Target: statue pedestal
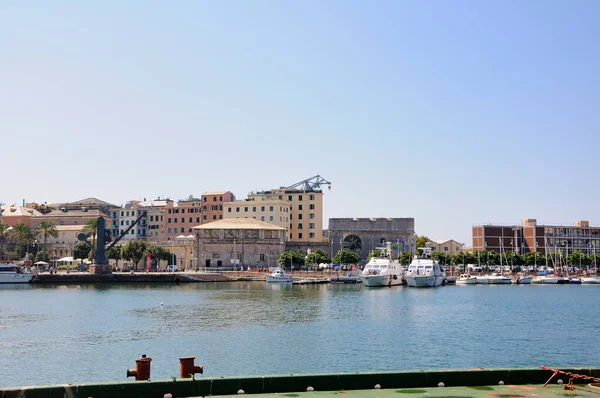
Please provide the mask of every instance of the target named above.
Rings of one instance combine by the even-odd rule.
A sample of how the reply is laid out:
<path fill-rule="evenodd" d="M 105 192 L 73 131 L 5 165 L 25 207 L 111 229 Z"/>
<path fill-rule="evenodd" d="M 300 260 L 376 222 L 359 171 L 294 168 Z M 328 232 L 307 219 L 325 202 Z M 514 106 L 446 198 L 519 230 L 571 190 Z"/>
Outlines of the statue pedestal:
<path fill-rule="evenodd" d="M 111 269 L 110 265 L 106 264 L 91 264 L 89 267 L 89 272 L 93 274 L 107 274 L 112 272 Z"/>

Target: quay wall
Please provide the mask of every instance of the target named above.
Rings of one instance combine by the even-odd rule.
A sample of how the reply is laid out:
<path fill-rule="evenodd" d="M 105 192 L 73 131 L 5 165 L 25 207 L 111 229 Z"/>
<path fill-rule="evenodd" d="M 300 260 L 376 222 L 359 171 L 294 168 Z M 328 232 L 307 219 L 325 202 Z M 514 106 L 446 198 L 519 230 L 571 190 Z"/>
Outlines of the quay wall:
<path fill-rule="evenodd" d="M 162 398 L 168 394 L 173 398 L 197 396 L 224 395 L 236 395 L 240 389 L 247 394 L 266 394 L 304 392 L 310 386 L 316 391 L 371 390 L 378 384 L 383 389 L 437 387 L 441 381 L 446 387 L 467 386 L 489 386 L 498 385 L 501 381 L 506 385 L 544 384 L 551 376 L 551 371 L 538 369 L 477 369 L 455 370 L 358 373 L 259 376 L 251 377 L 230 377 L 187 379 L 175 379 L 167 381 L 130 381 L 117 383 L 44 386 L 0 389 L 0 398 L 61 398 L 65 397 L 78 398 L 129 398 L 133 397 Z M 562 370 L 593 377 L 600 377 L 600 368 L 561 369 Z M 566 383 L 568 379 L 563 374 L 553 378 L 553 384 L 560 378 Z"/>
<path fill-rule="evenodd" d="M 102 274 L 74 273 L 69 274 L 40 274 L 31 282 L 35 284 L 75 284 L 98 283 L 126 283 L 130 284 L 137 283 L 190 283 L 220 281 L 228 281 L 232 279 L 220 273 L 193 274 L 169 273 L 137 273 L 133 274 L 123 273 Z"/>

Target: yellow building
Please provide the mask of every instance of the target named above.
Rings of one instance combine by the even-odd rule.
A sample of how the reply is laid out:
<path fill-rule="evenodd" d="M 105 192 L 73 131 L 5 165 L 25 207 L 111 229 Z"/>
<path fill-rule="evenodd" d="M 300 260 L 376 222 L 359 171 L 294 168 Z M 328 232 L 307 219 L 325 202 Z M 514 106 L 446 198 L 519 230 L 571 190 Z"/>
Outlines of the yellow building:
<path fill-rule="evenodd" d="M 433 252 L 438 252 L 450 255 L 461 253 L 464 246 L 464 244 L 451 239 L 449 240 L 428 240 L 429 245 L 433 250 Z"/>
<path fill-rule="evenodd" d="M 323 242 L 323 193 L 319 186 L 330 183 L 318 175 L 309 179 L 300 182 L 289 187 L 284 187 L 267 191 L 252 192 L 248 195 L 248 199 L 259 202 L 264 200 L 271 201 L 282 201 L 287 202 L 289 209 L 289 217 L 288 240 L 291 242 Z"/>
<path fill-rule="evenodd" d="M 286 236 L 288 235 L 288 231 L 290 220 L 290 202 L 277 199 L 273 200 L 263 196 L 246 200 L 240 200 L 223 203 L 223 219 L 242 218 L 250 218 L 276 225 L 286 229 Z"/>

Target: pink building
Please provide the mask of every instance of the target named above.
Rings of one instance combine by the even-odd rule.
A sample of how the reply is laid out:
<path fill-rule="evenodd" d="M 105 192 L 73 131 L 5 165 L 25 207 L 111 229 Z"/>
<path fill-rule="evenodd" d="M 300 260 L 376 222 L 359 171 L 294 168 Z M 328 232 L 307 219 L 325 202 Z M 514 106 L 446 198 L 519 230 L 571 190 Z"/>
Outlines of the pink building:
<path fill-rule="evenodd" d="M 217 220 L 223 219 L 223 203 L 227 202 L 231 202 L 236 199 L 234 194 L 229 191 L 219 191 L 217 192 L 206 192 L 201 196 L 202 206 L 202 212 L 201 223 L 204 224 Z"/>
<path fill-rule="evenodd" d="M 43 215 L 38 211 L 34 209 L 26 207 L 20 206 L 0 206 L 0 223 L 6 224 L 10 226 L 15 226 L 16 224 L 23 223 L 29 226 L 32 226 L 32 218 L 39 217 Z"/>

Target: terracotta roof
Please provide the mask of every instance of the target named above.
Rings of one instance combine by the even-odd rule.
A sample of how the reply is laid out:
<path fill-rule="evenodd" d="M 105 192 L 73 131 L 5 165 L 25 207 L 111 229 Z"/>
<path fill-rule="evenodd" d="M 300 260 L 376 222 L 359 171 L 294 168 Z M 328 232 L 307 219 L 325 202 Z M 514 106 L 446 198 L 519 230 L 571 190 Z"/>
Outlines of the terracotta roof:
<path fill-rule="evenodd" d="M 107 202 L 94 197 L 90 197 L 88 198 L 83 199 L 73 202 L 69 203 L 65 203 L 65 205 L 79 205 L 83 206 L 88 205 L 103 205 L 111 207 L 118 207 L 115 205 Z"/>
<path fill-rule="evenodd" d="M 285 228 L 272 224 L 258 220 L 254 219 L 246 218 L 232 218 L 230 219 L 224 219 L 215 221 L 205 224 L 194 227 L 192 229 L 202 229 L 200 230 L 209 229 L 252 229 L 275 230 L 285 230 Z"/>
<path fill-rule="evenodd" d="M 202 196 L 213 195 L 221 195 L 225 194 L 230 191 L 210 191 L 202 194 Z"/>
<path fill-rule="evenodd" d="M 5 205 L 0 207 L 0 211 L 3 217 L 20 216 L 37 217 L 42 216 L 42 213 L 34 209 L 29 208 L 21 206 L 11 206 Z"/>

